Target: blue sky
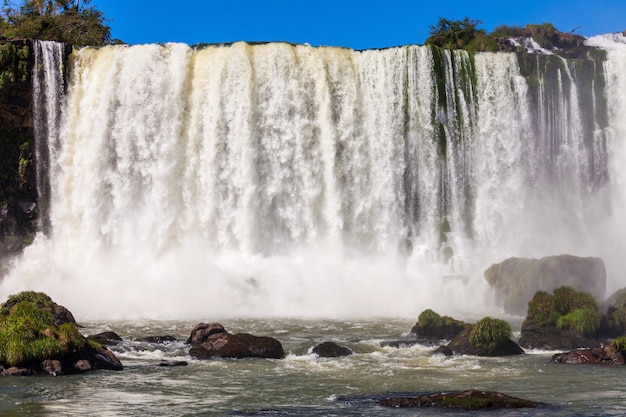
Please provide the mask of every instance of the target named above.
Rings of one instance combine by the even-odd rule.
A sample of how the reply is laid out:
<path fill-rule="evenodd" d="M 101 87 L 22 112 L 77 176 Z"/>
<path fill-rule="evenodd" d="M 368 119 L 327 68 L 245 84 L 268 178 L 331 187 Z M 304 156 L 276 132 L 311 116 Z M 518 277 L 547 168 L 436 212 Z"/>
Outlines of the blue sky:
<path fill-rule="evenodd" d="M 592 0 L 552 1 L 548 0 L 500 1 L 469 1 L 447 0 L 442 1 L 394 0 L 319 0 L 313 1 L 291 0 L 189 0 L 185 1 L 157 0 L 92 0 L 92 4 L 104 12 L 112 29 L 112 35 L 130 44 L 180 42 L 189 44 L 246 41 L 280 41 L 349 47 L 355 49 L 377 48 L 409 44 L 423 44 L 428 35 L 429 25 L 436 24 L 438 18 L 461 19 L 466 16 L 485 22 L 480 27 L 488 31 L 502 24 L 523 26 L 529 23 L 552 22 L 559 30 L 567 32 L 581 25 L 577 32 L 585 36 L 626 30 L 626 0 Z"/>

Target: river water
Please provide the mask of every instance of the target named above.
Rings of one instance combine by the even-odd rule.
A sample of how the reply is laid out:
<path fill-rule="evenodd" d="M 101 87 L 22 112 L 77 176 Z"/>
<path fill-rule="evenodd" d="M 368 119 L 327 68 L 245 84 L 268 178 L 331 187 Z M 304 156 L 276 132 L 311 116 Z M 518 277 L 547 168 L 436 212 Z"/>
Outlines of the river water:
<path fill-rule="evenodd" d="M 626 411 L 626 390 L 623 385 L 625 368 L 610 366 L 569 366 L 549 363 L 553 352 L 528 352 L 524 355 L 505 358 L 484 358 L 468 356 L 447 357 L 432 354 L 433 347 L 421 344 L 400 348 L 389 347 L 387 342 L 411 339 L 408 333 L 414 322 L 386 319 L 351 321 L 326 321 L 273 319 L 255 320 L 246 319 L 221 322 L 230 333 L 244 332 L 274 337 L 281 341 L 286 353 L 285 360 L 231 359 L 195 360 L 187 355 L 188 347 L 182 342 L 151 344 L 135 341 L 140 337 L 165 334 L 186 340 L 196 321 L 103 321 L 84 323 L 83 334 L 92 334 L 112 329 L 125 340 L 112 348 L 126 367 L 122 372 L 104 371 L 61 377 L 0 378 L 0 415 L 135 416 L 268 416 L 374 416 L 483 415 L 484 412 L 466 412 L 419 408 L 392 409 L 378 406 L 377 401 L 388 396 L 472 389 L 496 391 L 547 404 L 544 408 L 488 412 L 490 416 L 574 416 L 624 415 Z M 356 353 L 345 358 L 320 358 L 310 352 L 313 346 L 328 339 L 349 347 Z M 159 367 L 160 360 L 187 361 L 187 366 Z"/>

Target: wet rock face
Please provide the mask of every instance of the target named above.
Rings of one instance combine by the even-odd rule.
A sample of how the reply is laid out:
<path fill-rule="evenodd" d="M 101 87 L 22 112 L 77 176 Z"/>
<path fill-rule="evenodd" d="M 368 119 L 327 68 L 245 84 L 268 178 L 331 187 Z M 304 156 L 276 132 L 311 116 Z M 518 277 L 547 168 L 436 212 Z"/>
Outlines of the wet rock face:
<path fill-rule="evenodd" d="M 30 76 L 33 62 L 32 51 L 32 41 L 25 39 L 0 40 L 0 47 L 4 51 L 0 63 L 0 135 L 0 258 L 21 251 L 35 233 L 37 226 L 37 199 L 35 183 L 34 157 L 33 153 L 34 137 L 32 102 L 32 84 Z"/>

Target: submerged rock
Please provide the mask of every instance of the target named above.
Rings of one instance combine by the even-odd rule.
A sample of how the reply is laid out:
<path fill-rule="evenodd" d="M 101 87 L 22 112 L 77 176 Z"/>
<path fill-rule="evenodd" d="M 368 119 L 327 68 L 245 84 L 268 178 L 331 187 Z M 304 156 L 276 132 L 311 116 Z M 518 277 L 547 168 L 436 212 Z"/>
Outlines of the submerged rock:
<path fill-rule="evenodd" d="M 570 255 L 558 255 L 539 259 L 509 258 L 500 263 L 491 265 L 484 273 L 485 278 L 490 286 L 494 288 L 496 295 L 502 302 L 504 309 L 508 314 L 525 315 L 527 311 L 528 303 L 537 291 L 551 291 L 562 286 L 569 286 L 576 290 L 587 292 L 597 299 L 603 299 L 606 289 L 606 269 L 602 259 L 595 257 L 578 257 Z"/>
<path fill-rule="evenodd" d="M 169 335 L 165 335 L 163 336 L 150 336 L 144 337 L 137 339 L 137 341 L 155 344 L 162 344 L 168 342 L 177 342 L 181 340 Z"/>
<path fill-rule="evenodd" d="M 402 397 L 402 396 L 386 398 L 378 402 L 380 406 L 399 408 L 400 407 L 436 407 L 469 410 L 481 410 L 515 408 L 535 408 L 544 406 L 544 404 L 511 396 L 497 392 L 470 390 L 460 392 L 440 393 L 427 394 L 415 397 Z"/>
<path fill-rule="evenodd" d="M 281 359 L 285 357 L 283 347 L 279 341 L 270 337 L 256 336 L 244 333 L 236 334 L 231 334 L 227 332 L 221 324 L 215 323 L 211 324 L 199 323 L 192 331 L 187 343 L 192 345 L 188 354 L 199 359 L 205 359 L 218 357 L 223 358 L 264 358 Z"/>
<path fill-rule="evenodd" d="M 354 353 L 350 348 L 338 345 L 334 342 L 328 341 L 329 342 L 324 342 L 314 347 L 312 351 L 320 357 L 325 357 L 327 358 L 348 356 Z"/>

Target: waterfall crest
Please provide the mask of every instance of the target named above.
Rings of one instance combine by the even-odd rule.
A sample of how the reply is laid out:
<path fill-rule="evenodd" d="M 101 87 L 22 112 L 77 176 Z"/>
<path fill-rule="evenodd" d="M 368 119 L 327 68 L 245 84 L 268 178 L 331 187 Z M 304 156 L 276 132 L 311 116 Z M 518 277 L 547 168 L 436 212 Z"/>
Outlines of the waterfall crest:
<path fill-rule="evenodd" d="M 481 271 L 509 256 L 538 257 L 561 253 L 604 257 L 610 277 L 626 271 L 626 267 L 611 245 L 626 243 L 617 218 L 624 205 L 623 141 L 626 130 L 618 115 L 624 106 L 624 54 L 617 41 L 611 44 L 606 62 L 591 59 L 578 62 L 557 57 L 491 53 L 475 54 L 414 46 L 365 51 L 278 43 L 255 45 L 239 43 L 195 49 L 181 44 L 85 48 L 73 52 L 68 90 L 62 106 L 62 123 L 48 119 L 48 126 L 60 126 L 60 132 L 48 132 L 50 155 L 51 235 L 39 237 L 0 286 L 2 295 L 35 286 L 62 300 L 71 298 L 59 286 L 69 284 L 72 293 L 97 294 L 107 305 L 84 304 L 73 308 L 86 315 L 107 316 L 110 304 L 119 316 L 211 317 L 284 315 L 333 317 L 387 315 L 414 316 L 428 307 L 441 311 L 484 311 L 492 308 Z M 43 43 L 37 55 L 44 58 L 54 47 Z M 48 78 L 37 84 L 52 87 Z M 469 278 L 465 286 L 457 276 Z"/>

